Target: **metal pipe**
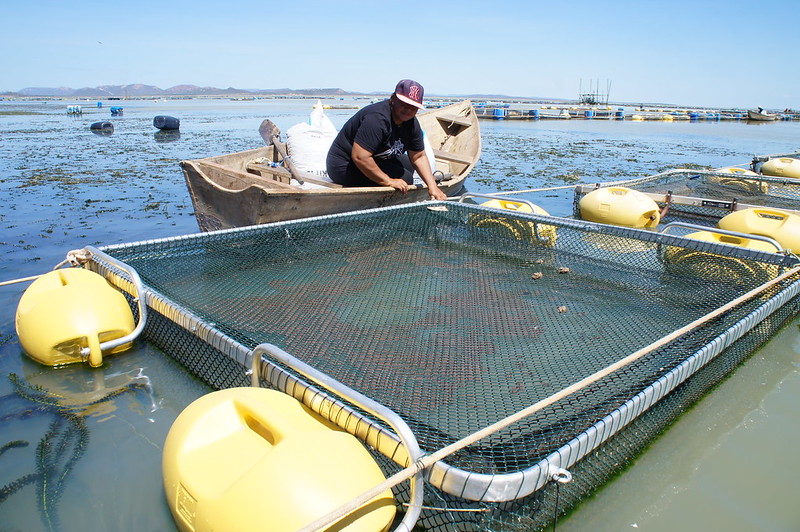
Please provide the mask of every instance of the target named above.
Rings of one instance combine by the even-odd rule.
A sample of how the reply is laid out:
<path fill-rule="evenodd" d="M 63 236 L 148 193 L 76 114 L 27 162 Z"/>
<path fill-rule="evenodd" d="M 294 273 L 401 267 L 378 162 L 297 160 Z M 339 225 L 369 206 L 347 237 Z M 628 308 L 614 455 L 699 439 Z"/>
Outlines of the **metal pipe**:
<path fill-rule="evenodd" d="M 130 277 L 131 283 L 135 286 L 136 293 L 133 297 L 139 311 L 138 323 L 132 332 L 123 337 L 107 341 L 100 344 L 101 351 L 106 351 L 127 343 L 131 342 L 139 336 L 145 327 L 147 311 L 144 292 L 143 284 L 139 275 L 132 267 L 112 257 L 92 246 L 88 246 L 83 249 L 91 255 L 95 256 L 121 270 L 126 272 Z M 85 348 L 80 351 L 84 355 L 88 355 L 89 349 Z"/>
<path fill-rule="evenodd" d="M 413 431 L 399 415 L 390 409 L 287 353 L 273 344 L 264 343 L 257 346 L 252 352 L 251 385 L 255 387 L 260 387 L 261 357 L 265 354 L 294 370 L 310 381 L 324 388 L 333 392 L 386 422 L 393 428 L 405 446 L 412 464 L 418 461 L 423 455 Z M 396 529 L 398 531 L 411 532 L 420 514 L 423 501 L 424 489 L 423 471 L 419 470 L 410 480 L 410 499 L 407 511 L 403 519 Z"/>

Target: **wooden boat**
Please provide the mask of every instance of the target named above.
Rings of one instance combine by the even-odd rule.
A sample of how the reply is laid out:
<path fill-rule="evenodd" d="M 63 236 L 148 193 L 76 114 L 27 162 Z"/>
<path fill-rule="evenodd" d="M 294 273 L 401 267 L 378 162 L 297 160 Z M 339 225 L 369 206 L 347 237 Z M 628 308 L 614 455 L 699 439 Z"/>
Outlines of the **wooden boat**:
<path fill-rule="evenodd" d="M 185 160 L 180 163 L 183 171 L 201 231 L 238 227 L 421 201 L 430 198 L 425 184 L 414 185 L 405 195 L 389 187 L 345 187 L 304 175 L 305 185 L 299 186 L 292 178 L 291 172 L 280 164 L 282 160 L 281 152 L 285 153 L 284 145 L 279 143 L 252 150 L 195 160 Z M 480 157 L 481 141 L 478 120 L 470 100 L 464 101 L 418 114 L 418 118 L 435 155 L 437 175 L 443 176 L 439 187 L 449 196 L 458 195 L 462 190 L 467 176 Z"/>
<path fill-rule="evenodd" d="M 769 113 L 765 111 L 760 111 L 748 110 L 748 119 L 756 121 L 773 121 L 777 119 L 777 115 Z"/>

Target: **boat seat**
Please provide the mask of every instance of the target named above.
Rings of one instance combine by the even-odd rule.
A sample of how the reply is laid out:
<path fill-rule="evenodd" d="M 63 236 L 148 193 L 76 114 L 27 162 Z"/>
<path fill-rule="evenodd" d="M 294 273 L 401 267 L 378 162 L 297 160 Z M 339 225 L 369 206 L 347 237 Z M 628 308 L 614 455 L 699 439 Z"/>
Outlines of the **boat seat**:
<path fill-rule="evenodd" d="M 464 127 L 469 127 L 472 125 L 469 121 L 462 117 L 454 115 L 442 115 L 435 117 L 444 124 L 455 124 Z"/>
<path fill-rule="evenodd" d="M 251 162 L 247 164 L 247 171 L 251 173 L 272 179 L 288 184 L 291 174 L 284 167 L 274 167 L 261 163 Z M 301 171 L 301 175 L 304 181 L 317 185 L 332 188 L 341 188 L 342 185 L 318 179 L 304 175 Z"/>
<path fill-rule="evenodd" d="M 471 158 L 449 152 L 441 150 L 435 149 L 434 148 L 433 152 L 436 159 L 438 159 L 468 165 L 472 164 Z"/>

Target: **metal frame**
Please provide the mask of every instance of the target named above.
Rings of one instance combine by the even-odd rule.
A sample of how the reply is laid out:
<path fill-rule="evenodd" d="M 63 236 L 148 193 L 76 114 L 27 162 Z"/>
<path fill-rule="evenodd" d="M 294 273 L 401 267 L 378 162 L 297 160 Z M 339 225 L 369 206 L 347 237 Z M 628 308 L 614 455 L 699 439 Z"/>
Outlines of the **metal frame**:
<path fill-rule="evenodd" d="M 514 500 L 530 494 L 547 484 L 623 428 L 765 318 L 800 293 L 800 280 L 786 287 L 703 348 L 688 357 L 686 361 L 553 453 L 527 469 L 512 473 L 495 475 L 470 472 L 439 461 L 426 471 L 427 480 L 433 486 L 447 493 L 474 501 L 500 502 Z M 147 305 L 221 352 L 237 361 L 244 369 L 255 368 L 251 378 L 263 378 L 276 388 L 300 400 L 314 411 L 335 423 L 402 466 L 415 459 L 406 452 L 407 447 L 413 455 L 414 447 L 399 441 L 414 435 L 400 434 L 405 430 L 395 428 L 396 434 L 335 397 L 339 383 L 276 348 L 261 346 L 251 351 L 193 314 L 153 292 L 146 292 Z M 692 239 L 627 228 L 611 227 L 589 222 L 509 211 L 509 215 L 525 220 L 581 229 L 590 232 L 604 232 L 661 244 L 673 243 L 691 248 L 697 248 L 701 243 Z M 718 244 L 721 253 L 760 259 L 786 267 L 795 261 L 788 256 L 752 250 L 739 250 Z M 379 418 L 368 398 L 348 394 L 339 396 Z M 300 378 L 269 360 L 263 366 L 260 358 L 265 352 L 301 374 Z M 424 209 L 425 205 L 403 205 L 371 210 L 382 211 Z M 464 204 L 465 209 L 485 212 L 486 207 Z M 290 228 L 292 224 L 310 220 L 270 224 Z M 258 231 L 258 227 L 224 231 L 229 232 Z M 167 241 L 185 238 L 199 238 L 195 235 L 161 240 Z M 502 196 L 484 196 L 494 200 Z M 353 214 L 342 214 L 333 217 L 346 217 Z M 400 424 L 383 419 L 391 425 Z"/>

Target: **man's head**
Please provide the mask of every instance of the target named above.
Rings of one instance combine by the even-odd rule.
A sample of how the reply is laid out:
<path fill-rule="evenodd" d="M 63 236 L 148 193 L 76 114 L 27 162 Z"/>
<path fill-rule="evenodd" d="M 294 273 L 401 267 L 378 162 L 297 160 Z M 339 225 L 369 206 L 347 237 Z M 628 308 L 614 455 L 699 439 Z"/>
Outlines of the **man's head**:
<path fill-rule="evenodd" d="M 416 114 L 419 109 L 422 109 L 423 89 L 419 83 L 411 80 L 401 80 L 397 85 L 395 91 L 390 100 L 392 111 L 392 119 L 398 125 L 412 119 Z"/>
<path fill-rule="evenodd" d="M 422 103 L 423 99 L 424 89 L 418 82 L 407 79 L 402 79 L 396 86 L 394 94 L 396 98 L 405 103 L 413 106 L 423 110 L 424 107 Z"/>

